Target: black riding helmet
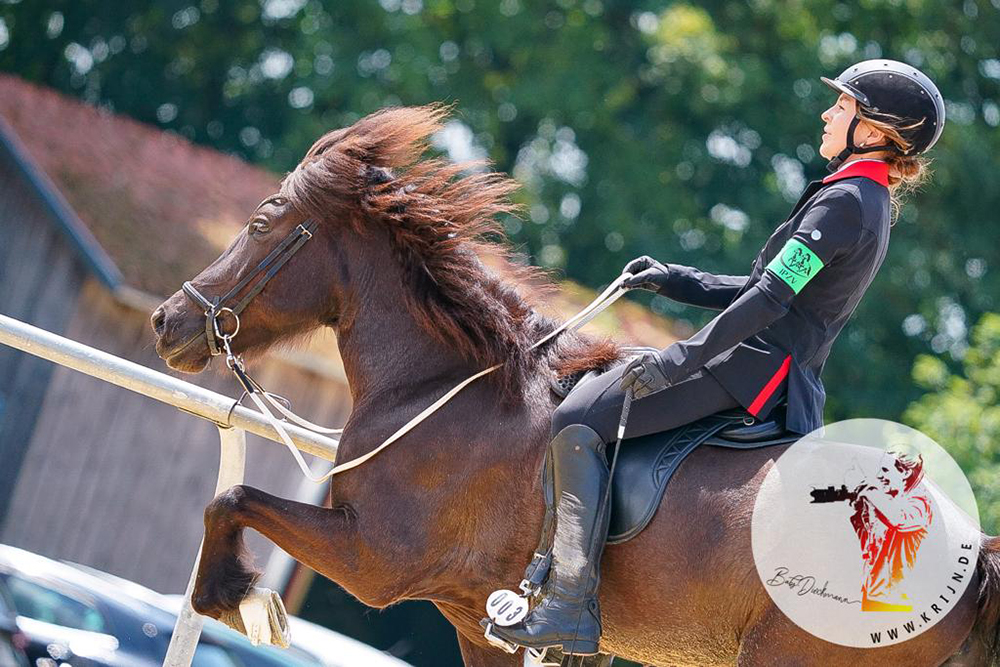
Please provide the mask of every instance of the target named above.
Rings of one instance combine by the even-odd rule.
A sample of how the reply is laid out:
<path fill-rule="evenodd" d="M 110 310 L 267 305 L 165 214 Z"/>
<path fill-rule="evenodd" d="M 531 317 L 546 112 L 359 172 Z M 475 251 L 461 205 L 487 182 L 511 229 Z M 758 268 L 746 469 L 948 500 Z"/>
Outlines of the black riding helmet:
<path fill-rule="evenodd" d="M 885 150 L 907 155 L 921 154 L 932 147 L 941 135 L 945 122 L 945 110 L 943 98 L 931 79 L 914 67 L 898 61 L 886 59 L 872 59 L 850 66 L 835 79 L 819 77 L 828 86 L 855 99 L 866 117 L 892 124 L 911 145 L 909 151 L 903 151 L 893 144 L 861 148 L 854 145 L 853 135 L 861 116 L 853 118 L 848 128 L 846 148 L 828 163 L 828 170 L 835 171 L 849 155 Z M 922 121 L 920 125 L 910 129 L 902 129 Z"/>

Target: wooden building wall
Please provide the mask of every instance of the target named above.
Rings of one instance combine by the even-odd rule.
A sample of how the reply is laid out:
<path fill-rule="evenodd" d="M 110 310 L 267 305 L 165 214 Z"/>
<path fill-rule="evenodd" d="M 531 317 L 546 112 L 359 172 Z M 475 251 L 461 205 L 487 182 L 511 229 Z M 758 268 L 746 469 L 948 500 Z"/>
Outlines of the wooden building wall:
<path fill-rule="evenodd" d="M 74 310 L 79 288 L 85 276 L 84 266 L 39 201 L 37 193 L 5 152 L 0 151 L 0 312 L 62 335 Z M 11 493 L 32 433 L 53 368 L 52 364 L 0 345 L 0 522 L 7 513 Z"/>
<path fill-rule="evenodd" d="M 65 558 L 91 565 L 165 592 L 182 592 L 203 532 L 202 511 L 214 492 L 218 458 L 218 431 L 214 425 L 147 398 L 64 368 L 55 368 L 41 403 L 39 416 L 18 478 L 0 541 L 54 557 Z M 88 278 L 64 335 L 163 372 L 168 370 L 155 353 L 147 314 L 119 304 L 97 281 Z M 260 364 L 255 373 L 264 385 L 290 399 L 298 412 L 320 424 L 343 424 L 349 412 L 349 396 L 344 385 L 271 358 Z M 290 454 L 283 446 L 249 435 L 246 483 L 282 496 L 294 496 L 303 479 Z M 228 395 L 239 395 L 234 380 L 217 369 L 224 365 L 216 363 L 199 376 L 180 376 L 187 380 Z M 262 567 L 272 545 L 255 534 L 250 542 Z"/>

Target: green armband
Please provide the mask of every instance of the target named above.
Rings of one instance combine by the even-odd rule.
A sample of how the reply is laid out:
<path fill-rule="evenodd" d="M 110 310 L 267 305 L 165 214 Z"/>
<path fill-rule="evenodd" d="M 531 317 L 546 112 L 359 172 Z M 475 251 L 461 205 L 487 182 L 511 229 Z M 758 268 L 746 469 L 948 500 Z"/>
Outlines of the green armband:
<path fill-rule="evenodd" d="M 770 270 L 783 281 L 797 294 L 806 284 L 825 265 L 810 248 L 796 239 L 792 238 L 788 240 L 781 250 L 765 268 Z"/>

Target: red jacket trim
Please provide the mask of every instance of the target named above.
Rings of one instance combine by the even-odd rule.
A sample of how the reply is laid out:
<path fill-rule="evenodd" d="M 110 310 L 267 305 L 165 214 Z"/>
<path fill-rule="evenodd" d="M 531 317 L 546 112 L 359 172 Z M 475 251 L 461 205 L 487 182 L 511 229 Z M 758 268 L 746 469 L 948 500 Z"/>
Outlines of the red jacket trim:
<path fill-rule="evenodd" d="M 787 355 L 779 369 L 774 374 L 761 390 L 747 409 L 750 414 L 757 417 L 761 409 L 788 374 L 791 361 L 791 355 Z"/>
<path fill-rule="evenodd" d="M 837 171 L 825 177 L 822 182 L 826 184 L 843 179 L 861 176 L 866 177 L 877 182 L 885 187 L 889 185 L 888 177 L 889 167 L 888 163 L 881 160 L 869 159 L 861 159 L 849 163 Z"/>

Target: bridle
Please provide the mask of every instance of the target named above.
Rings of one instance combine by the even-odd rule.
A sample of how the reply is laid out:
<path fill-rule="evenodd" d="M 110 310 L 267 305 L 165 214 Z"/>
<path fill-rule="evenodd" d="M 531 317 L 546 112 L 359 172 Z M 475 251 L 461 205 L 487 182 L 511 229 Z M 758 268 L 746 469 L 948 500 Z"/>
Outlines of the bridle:
<path fill-rule="evenodd" d="M 312 218 L 300 224 L 259 263 L 257 267 L 225 294 L 212 300 L 205 297 L 188 281 L 183 283 L 182 290 L 190 298 L 205 309 L 205 336 L 212 356 L 226 354 L 226 363 L 244 389 L 244 394 L 236 403 L 249 396 L 292 454 L 304 476 L 311 481 L 318 483 L 363 464 L 395 442 L 439 409 L 472 382 L 500 368 L 500 363 L 475 373 L 452 388 L 394 432 L 379 445 L 367 453 L 347 462 L 335 464 L 331 470 L 318 477 L 314 476 L 280 420 L 275 417 L 268 404 L 287 419 L 304 428 L 319 434 L 341 434 L 344 430 L 319 426 L 295 414 L 283 399 L 265 390 L 247 371 L 242 359 L 233 353 L 230 342 L 238 333 L 240 326 L 239 315 L 277 272 L 313 235 L 318 223 Z M 566 330 L 576 330 L 588 322 L 609 306 L 630 289 L 623 284 L 630 274 L 622 274 L 590 304 L 576 315 L 533 344 L 534 349 Z M 234 330 L 230 333 L 224 332 L 218 320 L 224 315 L 232 316 L 236 320 Z M 224 305 L 255 280 L 252 288 L 233 306 Z"/>
<path fill-rule="evenodd" d="M 182 283 L 182 291 L 190 298 L 205 309 L 205 334 L 209 350 L 212 356 L 221 355 L 224 350 L 229 358 L 233 356 L 229 348 L 229 342 L 238 334 L 240 327 L 239 315 L 283 265 L 312 237 L 317 225 L 315 219 L 309 219 L 300 224 L 259 263 L 255 269 L 242 279 L 225 294 L 210 300 L 198 291 L 189 280 Z M 219 318 L 225 314 L 235 319 L 235 327 L 231 333 L 225 333 L 220 325 Z M 232 306 L 224 305 L 246 288 L 253 280 L 258 280 L 245 295 Z"/>

